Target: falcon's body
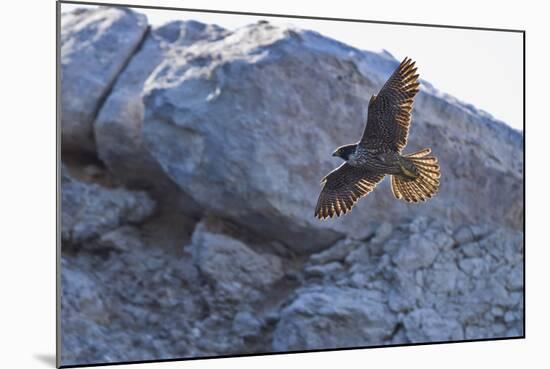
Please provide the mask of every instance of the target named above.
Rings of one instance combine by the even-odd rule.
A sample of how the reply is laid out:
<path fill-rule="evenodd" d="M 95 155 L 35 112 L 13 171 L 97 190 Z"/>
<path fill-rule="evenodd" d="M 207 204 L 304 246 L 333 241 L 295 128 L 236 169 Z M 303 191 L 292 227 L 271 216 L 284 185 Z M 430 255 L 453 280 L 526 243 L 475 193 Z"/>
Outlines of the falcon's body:
<path fill-rule="evenodd" d="M 345 160 L 346 162 L 328 174 L 323 180 L 324 185 L 317 204 L 315 215 L 322 219 L 343 214 L 350 210 L 359 199 L 373 190 L 386 174 L 392 175 L 392 192 L 397 199 L 403 199 L 409 202 L 423 201 L 433 196 L 439 188 L 440 169 L 435 157 L 429 155 L 431 149 L 424 149 L 413 154 L 401 155 L 401 151 L 406 144 L 410 124 L 413 99 L 418 91 L 419 84 L 414 62 L 406 58 L 387 81 L 378 94 L 371 97 L 369 104 L 367 123 L 362 138 L 358 143 L 342 146 L 332 154 Z"/>
<path fill-rule="evenodd" d="M 388 151 L 370 150 L 360 146 L 354 146 L 355 150 L 349 157 L 347 161 L 351 166 L 362 167 L 374 173 L 381 174 L 403 174 L 404 168 L 414 171 L 415 170 L 414 166 L 409 163 L 398 153 L 394 151 Z"/>

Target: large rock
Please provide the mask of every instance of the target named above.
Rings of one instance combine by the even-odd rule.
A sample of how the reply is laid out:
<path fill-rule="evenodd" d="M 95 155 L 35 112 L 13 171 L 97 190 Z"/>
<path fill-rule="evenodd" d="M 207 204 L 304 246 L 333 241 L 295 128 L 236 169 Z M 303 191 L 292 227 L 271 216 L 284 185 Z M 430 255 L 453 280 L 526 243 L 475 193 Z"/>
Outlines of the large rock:
<path fill-rule="evenodd" d="M 129 9 L 116 7 L 101 7 L 93 9 L 81 9 L 61 14 L 61 60 L 61 108 L 62 142 L 63 150 L 95 152 L 93 125 L 95 116 L 117 77 L 139 45 L 147 29 L 146 17 Z"/>
<path fill-rule="evenodd" d="M 96 184 L 79 181 L 71 176 L 65 166 L 61 168 L 61 229 L 62 241 L 71 244 L 76 244 L 96 238 L 124 224 L 141 222 L 153 213 L 156 203 L 143 191 L 130 191 L 123 188 L 107 188 Z"/>
<path fill-rule="evenodd" d="M 458 340 L 464 339 L 464 335 L 462 327 L 459 325 L 457 321 L 450 319 L 444 319 L 440 316 L 432 309 L 425 308 L 415 310 L 404 319 L 404 325 L 407 337 L 412 342 L 432 342 Z"/>
<path fill-rule="evenodd" d="M 95 134 L 98 156 L 118 178 L 132 185 L 153 185 L 158 187 L 168 179 L 157 162 L 151 156 L 143 145 L 141 132 L 143 121 L 143 111 L 142 94 L 144 83 L 150 75 L 172 50 L 175 46 L 183 48 L 204 38 L 209 39 L 219 38 L 224 31 L 220 27 L 206 25 L 195 21 L 175 21 L 158 28 L 152 29 L 147 35 L 140 48 L 117 78 L 112 91 L 102 106 L 95 123 Z"/>
<path fill-rule="evenodd" d="M 274 255 L 257 252 L 242 242 L 217 231 L 209 222 L 202 222 L 197 225 L 192 238 L 192 242 L 188 249 L 191 253 L 195 264 L 207 280 L 214 285 L 217 296 L 221 299 L 227 299 L 235 301 L 257 300 L 261 296 L 260 292 L 265 291 L 283 276 L 282 264 L 280 258 Z"/>
<path fill-rule="evenodd" d="M 353 216 L 322 222 L 312 216 L 320 189 L 319 180 L 339 163 L 329 155 L 336 146 L 359 139 L 365 123 L 367 102 L 399 63 L 389 55 L 360 51 L 312 32 L 275 27 L 263 21 L 226 34 L 220 39 L 202 40 L 168 54 L 151 75 L 144 88 L 144 139 L 146 146 L 168 176 L 207 211 L 233 220 L 257 233 L 282 241 L 297 251 L 305 252 L 325 247 L 344 235 L 359 238 L 366 237 L 369 222 L 393 222 L 423 214 L 437 215 L 459 222 L 476 220 L 508 225 L 520 229 L 522 221 L 522 135 L 484 114 L 441 93 L 424 82 L 414 112 L 409 151 L 430 145 L 441 162 L 443 173 L 441 190 L 437 197 L 424 204 L 412 205 L 394 200 L 387 181 L 354 208 Z"/>
<path fill-rule="evenodd" d="M 335 348 L 340 347 L 357 347 L 378 344 L 391 337 L 397 323 L 397 317 L 392 314 L 384 303 L 377 300 L 377 295 L 370 292 L 358 289 L 326 287 L 325 288 L 301 291 L 296 299 L 282 311 L 280 320 L 274 333 L 273 350 L 280 351 Z"/>

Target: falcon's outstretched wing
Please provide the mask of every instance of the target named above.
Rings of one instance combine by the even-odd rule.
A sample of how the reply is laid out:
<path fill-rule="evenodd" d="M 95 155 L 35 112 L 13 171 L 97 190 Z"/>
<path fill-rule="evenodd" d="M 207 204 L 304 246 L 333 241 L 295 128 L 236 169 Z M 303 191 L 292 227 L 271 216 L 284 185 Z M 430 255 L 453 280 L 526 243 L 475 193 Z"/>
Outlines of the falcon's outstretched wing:
<path fill-rule="evenodd" d="M 315 216 L 322 219 L 334 216 L 339 216 L 349 211 L 360 198 L 366 195 L 373 190 L 376 185 L 383 179 L 384 175 L 371 173 L 363 168 L 351 166 L 348 162 L 343 164 L 331 172 L 323 179 L 324 185 L 319 197 L 315 212 Z"/>
<path fill-rule="evenodd" d="M 406 144 L 410 125 L 413 100 L 419 89 L 418 74 L 415 73 L 417 69 L 411 59 L 405 58 L 385 84 L 377 95 L 372 96 L 369 103 L 367 122 L 360 144 L 369 149 L 377 150 L 388 148 L 392 150 L 400 152 Z"/>

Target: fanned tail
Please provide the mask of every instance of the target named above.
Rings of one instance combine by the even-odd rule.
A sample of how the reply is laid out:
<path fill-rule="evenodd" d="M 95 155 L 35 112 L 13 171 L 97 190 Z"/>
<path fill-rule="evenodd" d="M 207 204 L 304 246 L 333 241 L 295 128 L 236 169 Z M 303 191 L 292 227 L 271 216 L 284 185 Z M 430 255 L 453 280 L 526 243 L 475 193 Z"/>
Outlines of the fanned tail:
<path fill-rule="evenodd" d="M 436 157 L 432 156 L 427 156 L 431 153 L 431 149 L 426 148 L 417 152 L 403 156 L 409 161 L 413 163 L 417 170 L 419 175 L 413 179 L 409 177 L 398 175 L 392 175 L 391 182 L 392 191 L 396 199 L 403 199 L 408 202 L 412 202 L 416 203 L 420 201 L 424 201 L 434 196 L 439 189 L 440 181 L 440 168 Z"/>

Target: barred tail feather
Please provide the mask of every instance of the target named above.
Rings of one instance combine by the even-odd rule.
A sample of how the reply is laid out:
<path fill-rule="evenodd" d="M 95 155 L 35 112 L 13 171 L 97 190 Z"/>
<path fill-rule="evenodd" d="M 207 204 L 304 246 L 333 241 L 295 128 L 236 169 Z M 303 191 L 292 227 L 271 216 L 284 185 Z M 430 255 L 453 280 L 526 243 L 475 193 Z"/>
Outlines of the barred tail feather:
<path fill-rule="evenodd" d="M 440 182 L 440 168 L 436 157 L 432 156 L 428 156 L 431 152 L 430 148 L 426 148 L 417 152 L 404 156 L 416 166 L 419 176 L 412 180 L 404 176 L 394 175 L 391 178 L 391 186 L 394 196 L 398 199 L 403 199 L 408 202 L 414 202 L 425 201 L 435 195 L 439 188 Z"/>

